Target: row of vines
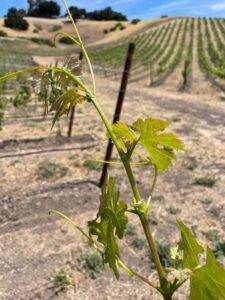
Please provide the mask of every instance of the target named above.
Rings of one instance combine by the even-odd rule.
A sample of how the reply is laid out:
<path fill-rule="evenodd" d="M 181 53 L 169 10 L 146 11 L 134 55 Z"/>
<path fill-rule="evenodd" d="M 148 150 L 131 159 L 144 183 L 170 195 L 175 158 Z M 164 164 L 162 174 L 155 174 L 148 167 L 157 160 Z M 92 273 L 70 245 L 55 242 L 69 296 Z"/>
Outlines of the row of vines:
<path fill-rule="evenodd" d="M 183 89 L 190 85 L 193 68 L 193 56 L 196 38 L 197 53 L 200 66 L 203 72 L 216 78 L 225 79 L 225 22 L 223 19 L 203 18 L 193 19 L 195 18 L 181 18 L 170 21 L 129 39 L 125 40 L 119 44 L 112 47 L 107 47 L 103 49 L 92 51 L 91 57 L 95 65 L 103 69 L 111 71 L 116 70 L 117 72 L 121 71 L 129 42 L 135 43 L 136 47 L 133 64 L 132 75 L 134 80 L 150 77 L 150 84 L 163 83 L 165 78 L 167 78 L 180 64 L 182 69 L 180 73 Z"/>

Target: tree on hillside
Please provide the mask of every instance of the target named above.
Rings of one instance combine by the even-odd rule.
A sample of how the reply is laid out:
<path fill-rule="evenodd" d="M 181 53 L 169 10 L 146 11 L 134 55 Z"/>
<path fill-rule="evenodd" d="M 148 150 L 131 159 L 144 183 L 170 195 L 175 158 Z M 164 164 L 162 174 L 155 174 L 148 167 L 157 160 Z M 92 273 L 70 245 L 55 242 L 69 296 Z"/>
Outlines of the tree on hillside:
<path fill-rule="evenodd" d="M 26 1 L 28 2 L 28 14 L 29 16 L 33 16 L 34 12 L 35 13 L 41 2 L 43 2 L 43 0 L 30 0 Z"/>
<path fill-rule="evenodd" d="M 13 29 L 26 30 L 29 28 L 29 24 L 28 23 L 24 18 L 24 11 L 22 10 L 17 10 L 17 9 L 13 7 L 9 9 L 6 17 L 4 21 L 5 26 Z"/>
<path fill-rule="evenodd" d="M 74 20 L 81 19 L 87 18 L 86 17 L 86 13 L 87 15 L 86 9 L 79 8 L 74 6 L 71 6 L 69 9 Z"/>
<path fill-rule="evenodd" d="M 77 7 L 76 6 L 72 6 L 69 8 L 72 16 L 75 21 L 79 19 L 87 19 L 100 21 L 107 20 L 123 21 L 127 21 L 127 17 L 121 13 L 114 11 L 113 10 L 111 7 L 107 7 L 104 9 L 87 12 L 86 9 Z"/>
<path fill-rule="evenodd" d="M 114 11 L 113 10 L 111 7 L 106 7 L 105 9 L 101 10 L 96 10 L 92 12 L 87 13 L 87 18 L 91 19 L 92 20 L 96 20 L 100 21 L 104 20 L 108 21 L 110 20 L 123 21 L 127 21 L 127 17 L 121 13 Z"/>
<path fill-rule="evenodd" d="M 29 7 L 28 11 L 28 15 L 30 16 L 41 17 L 50 18 L 61 15 L 60 14 L 60 7 L 57 3 L 57 2 L 50 0 L 52 1 L 40 0 L 28 0 Z"/>

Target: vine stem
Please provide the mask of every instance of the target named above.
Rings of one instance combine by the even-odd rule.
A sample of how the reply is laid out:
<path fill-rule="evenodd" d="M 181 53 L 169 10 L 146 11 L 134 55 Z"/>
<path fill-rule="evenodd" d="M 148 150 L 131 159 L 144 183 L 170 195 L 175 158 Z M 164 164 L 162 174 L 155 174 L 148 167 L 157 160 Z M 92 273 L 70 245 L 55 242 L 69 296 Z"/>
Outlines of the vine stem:
<path fill-rule="evenodd" d="M 78 225 L 71 219 L 68 217 L 63 213 L 57 210 L 53 210 L 49 211 L 49 215 L 54 214 L 58 215 L 63 219 L 70 225 L 71 225 L 76 229 L 89 241 L 90 245 L 91 246 L 98 252 L 99 252 L 102 256 L 103 252 L 91 237 Z M 127 265 L 119 258 L 118 259 L 118 265 L 122 268 L 131 276 L 135 276 L 150 286 L 156 289 L 159 289 L 155 285 L 146 278 L 145 277 L 141 275 L 132 268 Z"/>
<path fill-rule="evenodd" d="M 93 103 L 101 118 L 108 132 L 116 147 L 122 161 L 128 177 L 130 185 L 132 189 L 134 200 L 137 203 L 141 201 L 141 196 L 135 179 L 132 171 L 129 159 L 128 159 L 123 151 L 121 151 L 120 147 L 114 134 L 110 123 L 100 105 L 94 96 L 92 98 L 92 103 Z M 163 269 L 160 260 L 157 249 L 151 230 L 149 223 L 147 219 L 146 215 L 142 214 L 144 215 L 139 215 L 140 220 L 151 252 L 157 271 L 159 278 L 161 283 L 164 278 L 165 278 Z M 155 178 L 154 183 L 156 183 L 156 179 Z M 155 184 L 152 185 L 155 186 Z M 154 191 L 154 186 L 153 189 Z"/>

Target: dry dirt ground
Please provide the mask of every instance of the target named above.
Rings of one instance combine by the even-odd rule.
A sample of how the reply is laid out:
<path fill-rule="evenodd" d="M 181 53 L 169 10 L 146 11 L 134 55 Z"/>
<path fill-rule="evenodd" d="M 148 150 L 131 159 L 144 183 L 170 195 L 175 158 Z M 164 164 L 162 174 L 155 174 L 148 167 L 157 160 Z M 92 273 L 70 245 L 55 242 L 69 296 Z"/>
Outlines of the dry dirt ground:
<path fill-rule="evenodd" d="M 98 204 L 99 189 L 96 185 L 100 175 L 100 170 L 84 164 L 85 159 L 103 159 L 107 141 L 103 127 L 90 103 L 77 107 L 72 140 L 60 137 L 56 128 L 50 133 L 50 118 L 44 121 L 40 118 L 40 110 L 28 117 L 15 118 L 15 112 L 11 110 L 7 113 L 4 129 L 0 134 L 0 263 L 0 299 L 8 300 L 17 299 L 77 299 L 81 300 L 98 299 L 152 299 L 157 300 L 161 298 L 141 282 L 122 273 L 120 282 L 116 280 L 106 267 L 96 280 L 91 279 L 88 272 L 82 265 L 82 256 L 89 249 L 82 236 L 56 217 L 47 215 L 51 208 L 62 210 L 84 227 L 89 219 L 94 218 Z M 187 152 L 179 154 L 177 160 L 167 172 L 159 177 L 158 185 L 152 202 L 151 217 L 152 228 L 156 238 L 161 244 L 166 242 L 172 245 L 178 241 L 179 235 L 176 225 L 176 218 L 183 220 L 193 229 L 199 239 L 212 245 L 225 239 L 225 202 L 224 198 L 225 186 L 225 149 L 224 145 L 225 105 L 221 100 L 220 91 L 213 90 L 213 95 L 202 94 L 179 93 L 168 84 L 163 88 L 150 88 L 142 83 L 130 83 L 123 109 L 122 120 L 129 123 L 140 117 L 151 117 L 167 119 L 172 123 L 171 127 L 184 141 Z M 155 274 L 146 245 L 140 246 L 143 236 L 137 218 L 132 216 L 130 222 L 135 233 L 128 234 L 121 244 L 122 256 L 126 262 L 141 272 L 154 278 Z M 112 118 L 119 86 L 119 82 L 98 78 L 98 96 L 108 115 Z M 68 170 L 64 177 L 40 178 L 38 168 L 43 161 L 57 163 Z M 115 177 L 123 199 L 127 201 L 131 200 L 131 192 L 122 168 L 110 168 L 111 174 Z M 143 197 L 147 197 L 150 178 L 152 174 L 150 168 L 135 168 L 135 174 L 138 180 Z M 60 292 L 54 281 L 55 275 L 61 269 L 65 269 L 70 278 L 71 284 L 66 291 Z M 201 177 L 215 179 L 215 185 L 211 188 L 195 184 L 195 179 Z M 186 299 L 186 286 L 176 294 L 175 299 Z M 61 122 L 62 135 L 65 136 L 67 131 L 67 119 Z"/>

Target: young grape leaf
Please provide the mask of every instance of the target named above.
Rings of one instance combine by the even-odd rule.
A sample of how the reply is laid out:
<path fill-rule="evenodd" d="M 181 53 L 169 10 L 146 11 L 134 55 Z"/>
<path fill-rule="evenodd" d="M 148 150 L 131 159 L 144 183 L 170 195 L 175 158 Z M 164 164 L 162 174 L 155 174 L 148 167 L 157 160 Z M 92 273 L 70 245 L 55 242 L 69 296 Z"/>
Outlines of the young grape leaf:
<path fill-rule="evenodd" d="M 97 240 L 100 243 L 105 246 L 103 257 L 103 259 L 104 263 L 109 264 L 109 266 L 113 271 L 117 279 L 119 279 L 119 273 L 117 264 L 117 260 L 120 256 L 119 248 L 113 231 L 113 227 L 111 226 L 110 222 L 106 221 L 96 222 L 95 220 L 93 221 L 88 222 L 89 230 L 89 234 L 91 235 L 95 235 L 98 237 Z"/>
<path fill-rule="evenodd" d="M 191 277 L 190 284 L 191 291 L 190 292 L 189 300 L 209 300 L 213 299 L 217 300 L 221 300 L 225 299 L 225 271 L 215 258 L 212 251 L 207 247 L 207 253 L 206 264 L 195 271 Z"/>
<path fill-rule="evenodd" d="M 204 251 L 203 247 L 199 244 L 191 232 L 186 226 L 185 224 L 180 221 L 177 221 L 181 234 L 181 239 L 179 243 L 179 248 L 183 253 L 183 268 L 186 268 L 192 270 L 200 264 L 199 259 L 199 254 L 203 252 Z"/>
<path fill-rule="evenodd" d="M 166 129 L 170 124 L 168 121 L 157 119 L 150 118 L 146 119 L 138 119 L 135 123 L 134 121 L 133 126 L 137 131 L 142 133 L 143 134 L 150 132 L 162 131 Z"/>
<path fill-rule="evenodd" d="M 183 143 L 175 134 L 171 133 L 166 133 L 162 132 L 170 125 L 167 121 L 149 118 L 144 120 L 140 119 L 136 121 L 133 125 L 133 129 L 140 134 L 140 144 L 146 149 L 149 154 L 152 161 L 157 167 L 159 171 L 165 171 L 169 166 L 174 158 L 176 157 L 173 151 L 184 150 Z"/>
<path fill-rule="evenodd" d="M 121 239 L 124 235 L 124 233 L 128 220 L 125 214 L 127 207 L 126 203 L 119 201 L 119 193 L 115 187 L 115 183 L 114 179 L 110 177 L 107 186 L 102 187 L 102 193 L 100 197 L 100 205 L 98 213 L 96 219 L 88 223 L 90 235 L 97 235 L 97 240 L 106 247 L 105 248 L 103 258 L 105 263 L 108 263 L 110 267 L 113 270 L 116 277 L 119 278 L 119 274 L 117 265 L 117 261 L 120 256 L 119 250 L 116 238 L 116 236 Z"/>
<path fill-rule="evenodd" d="M 125 148 L 127 143 L 128 142 L 133 143 L 136 139 L 137 138 L 135 134 L 131 128 L 127 125 L 126 124 L 121 122 L 118 122 L 112 125 L 112 129 L 114 133 L 116 136 L 121 148 Z"/>
<path fill-rule="evenodd" d="M 149 118 L 147 119 L 138 119 L 131 127 L 125 124 L 120 122 L 112 125 L 113 131 L 117 138 L 122 148 L 126 148 L 129 150 L 126 143 L 133 144 L 139 142 L 147 151 L 153 164 L 156 165 L 157 169 L 162 172 L 166 170 L 169 166 L 174 158 L 176 157 L 174 151 L 185 150 L 182 141 L 173 133 L 165 133 L 164 130 L 169 126 L 169 122 L 162 120 Z"/>

